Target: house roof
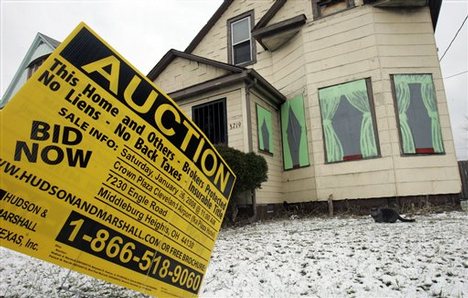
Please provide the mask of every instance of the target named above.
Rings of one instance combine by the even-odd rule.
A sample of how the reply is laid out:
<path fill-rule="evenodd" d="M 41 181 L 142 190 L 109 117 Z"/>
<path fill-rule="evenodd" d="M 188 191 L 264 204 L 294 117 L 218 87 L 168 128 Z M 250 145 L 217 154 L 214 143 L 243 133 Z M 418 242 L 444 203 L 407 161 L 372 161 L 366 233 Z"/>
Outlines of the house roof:
<path fill-rule="evenodd" d="M 243 82 L 247 84 L 249 88 L 256 90 L 260 94 L 267 100 L 276 106 L 278 106 L 286 101 L 286 96 L 284 95 L 253 69 L 245 69 L 240 73 L 234 73 L 211 80 L 200 83 L 168 94 L 168 95 L 175 100 L 198 95 L 211 91 L 226 87 L 236 83 L 240 83 Z"/>
<path fill-rule="evenodd" d="M 60 42 L 44 34 L 40 33 L 38 33 L 37 36 L 37 38 L 41 39 L 41 41 L 45 43 L 52 49 L 56 49 L 60 44 Z M 38 61 L 46 58 L 52 53 L 47 53 L 47 54 L 37 57 L 34 59 L 29 61 L 29 65 L 28 63 L 25 68 L 27 68 L 36 63 Z M 32 44 L 35 45 L 35 43 Z"/>
<path fill-rule="evenodd" d="M 285 101 L 286 97 L 258 73 L 254 70 L 225 63 L 188 53 L 171 49 L 158 63 L 150 72 L 147 76 L 150 80 L 154 80 L 174 59 L 178 57 L 206 64 L 210 66 L 226 70 L 229 74 L 207 81 L 170 93 L 169 96 L 176 100 L 184 97 L 193 96 L 236 83 L 241 82 L 245 82 L 275 104 L 279 104 Z"/>
<path fill-rule="evenodd" d="M 32 57 L 37 48 L 43 43 L 49 46 L 52 51 L 57 48 L 60 42 L 44 34 L 38 32 L 30 46 L 13 78 L 2 97 L 0 103 L 0 108 L 4 106 L 10 99 L 14 95 L 17 85 L 20 84 L 21 77 L 26 69 L 32 64 L 37 61 L 45 58 L 51 54 L 47 53 L 38 57 Z"/>
<path fill-rule="evenodd" d="M 48 43 L 51 47 L 55 49 L 56 48 L 60 45 L 60 42 L 46 35 L 39 32 L 38 35 L 39 36 L 44 40 L 44 42 Z"/>
<path fill-rule="evenodd" d="M 147 77 L 151 80 L 155 80 L 170 63 L 177 57 L 179 57 L 206 64 L 212 66 L 226 70 L 231 72 L 238 73 L 242 72 L 245 68 L 225 63 L 215 60 L 195 55 L 189 53 L 183 52 L 174 49 L 170 49 L 163 57 L 153 68 L 148 74 Z"/>
<path fill-rule="evenodd" d="M 191 42 L 187 48 L 185 50 L 186 53 L 191 53 L 198 45 L 204 37 L 210 30 L 233 2 L 235 0 L 224 0 L 223 2 L 207 23 L 200 31 Z"/>

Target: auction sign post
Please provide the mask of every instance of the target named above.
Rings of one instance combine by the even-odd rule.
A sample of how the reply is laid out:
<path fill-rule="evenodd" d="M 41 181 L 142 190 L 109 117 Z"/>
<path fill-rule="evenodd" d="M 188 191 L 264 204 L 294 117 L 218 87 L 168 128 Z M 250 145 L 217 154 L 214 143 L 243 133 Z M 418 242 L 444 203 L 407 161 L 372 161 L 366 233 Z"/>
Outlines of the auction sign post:
<path fill-rule="evenodd" d="M 61 44 L 0 113 L 1 132 L 0 141 L 0 242 L 2 246 L 96 277 L 149 294 L 159 296 L 197 296 L 235 181 L 235 175 L 200 130 L 178 107 L 170 98 L 157 88 L 84 24 L 80 24 L 65 41 Z"/>

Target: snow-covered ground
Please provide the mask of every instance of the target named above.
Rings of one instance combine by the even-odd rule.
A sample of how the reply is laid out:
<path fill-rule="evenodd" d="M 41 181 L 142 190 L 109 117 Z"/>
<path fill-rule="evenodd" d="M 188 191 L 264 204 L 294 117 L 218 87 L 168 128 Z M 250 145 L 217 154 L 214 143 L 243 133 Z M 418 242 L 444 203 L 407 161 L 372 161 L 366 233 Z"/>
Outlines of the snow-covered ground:
<path fill-rule="evenodd" d="M 416 223 L 376 224 L 370 217 L 304 218 L 293 217 L 286 219 L 253 224 L 249 226 L 226 229 L 220 232 L 205 279 L 200 292 L 200 297 L 468 297 L 468 212 L 451 212 L 447 213 L 415 216 Z M 14 252 L 1 247 L 0 252 L 0 296 L 11 297 L 144 297 L 133 292 Z"/>
<path fill-rule="evenodd" d="M 369 217 L 323 219 L 325 218 L 310 218 L 262 223 L 238 229 L 226 230 L 220 233 L 202 290 L 202 296 L 207 297 L 406 297 L 425 297 L 429 296 L 454 297 L 468 297 L 468 213 L 453 212 L 428 216 L 416 216 L 416 223 L 377 224 Z"/>

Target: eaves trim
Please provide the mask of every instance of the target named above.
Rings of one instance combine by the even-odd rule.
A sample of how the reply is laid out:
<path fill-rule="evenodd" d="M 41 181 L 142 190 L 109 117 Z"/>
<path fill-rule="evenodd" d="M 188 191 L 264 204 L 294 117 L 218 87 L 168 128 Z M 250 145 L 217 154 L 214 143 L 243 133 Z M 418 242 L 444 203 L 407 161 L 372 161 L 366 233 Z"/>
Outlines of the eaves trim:
<path fill-rule="evenodd" d="M 199 32 L 191 42 L 185 50 L 184 52 L 189 53 L 191 53 L 198 45 L 205 36 L 208 33 L 218 20 L 224 13 L 233 2 L 235 0 L 224 0 L 224 1 L 202 29 Z"/>
<path fill-rule="evenodd" d="M 276 106 L 278 106 L 286 101 L 286 97 L 253 69 L 246 69 L 239 73 L 235 73 L 198 84 L 179 90 L 167 94 L 176 101 L 185 98 L 192 97 L 215 90 L 227 87 L 234 84 L 244 82 L 251 88 L 257 90 L 267 99 Z"/>
<path fill-rule="evenodd" d="M 246 69 L 245 68 L 225 63 L 207 58 L 180 51 L 174 49 L 170 49 L 163 57 L 153 68 L 148 74 L 147 76 L 150 80 L 154 81 L 164 70 L 176 57 L 180 57 L 189 60 L 194 61 L 205 64 L 228 71 L 235 73 L 239 73 Z"/>
<path fill-rule="evenodd" d="M 252 32 L 261 28 L 265 27 L 283 6 L 286 2 L 286 0 L 276 0 L 275 2 L 265 14 L 257 23 L 252 30 Z"/>
<path fill-rule="evenodd" d="M 257 29 L 252 32 L 253 37 L 257 39 L 258 38 L 262 38 L 270 36 L 286 31 L 300 27 L 305 24 L 307 19 L 305 15 L 302 14 L 297 16 L 274 24 L 269 26 Z"/>
<path fill-rule="evenodd" d="M 278 34 L 289 32 L 293 35 L 299 31 L 301 27 L 305 24 L 307 19 L 305 15 L 303 14 L 297 16 L 274 24 L 269 26 L 257 29 L 252 32 L 252 36 L 260 43 L 265 50 L 273 51 L 278 48 L 283 44 L 287 42 L 291 37 L 287 38 L 281 42 L 281 45 L 277 45 L 272 47 L 265 39 L 272 37 Z"/>

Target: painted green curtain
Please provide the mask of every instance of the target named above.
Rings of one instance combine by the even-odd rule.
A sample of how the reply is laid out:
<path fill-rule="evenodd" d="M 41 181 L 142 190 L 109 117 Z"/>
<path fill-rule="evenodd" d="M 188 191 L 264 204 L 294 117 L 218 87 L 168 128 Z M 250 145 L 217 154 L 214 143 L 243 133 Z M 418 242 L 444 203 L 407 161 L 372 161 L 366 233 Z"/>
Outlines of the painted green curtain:
<path fill-rule="evenodd" d="M 273 135 L 272 120 L 272 116 L 271 112 L 259 105 L 256 106 L 257 114 L 257 122 L 258 142 L 258 146 L 260 150 L 269 152 L 273 154 Z"/>
<path fill-rule="evenodd" d="M 444 152 L 440 123 L 437 107 L 434 85 L 433 84 L 432 76 L 428 74 L 402 74 L 393 76 L 394 87 L 396 94 L 398 109 L 402 145 L 404 153 L 411 154 L 416 152 L 413 136 L 408 121 L 408 117 L 406 113 L 410 104 L 411 97 L 409 84 L 414 84 L 416 83 L 421 85 L 421 93 L 423 102 L 427 113 L 431 120 L 431 133 L 434 152 L 439 153 Z"/>
<path fill-rule="evenodd" d="M 309 154 L 308 147 L 307 130 L 305 118 L 304 104 L 302 96 L 297 96 L 286 101 L 281 107 L 281 125 L 282 137 L 283 157 L 284 169 L 286 170 L 296 168 L 304 167 L 309 165 Z"/>
<path fill-rule="evenodd" d="M 322 121 L 325 139 L 325 144 L 328 162 L 342 161 L 344 153 L 342 145 L 333 127 L 333 119 L 341 100 L 342 96 L 346 98 L 350 104 L 362 113 L 362 119 L 360 133 L 360 148 L 363 158 L 373 157 L 378 155 L 378 151 L 375 134 L 371 110 L 369 102 L 366 80 L 365 79 L 329 87 L 319 90 L 319 94 L 322 117 Z"/>
<path fill-rule="evenodd" d="M 321 113 L 322 115 L 323 132 L 324 132 L 327 161 L 330 162 L 340 161 L 343 160 L 344 151 L 341 143 L 333 127 L 332 121 L 340 103 L 341 97 L 339 90 L 335 90 L 331 88 L 327 88 L 319 91 Z"/>
<path fill-rule="evenodd" d="M 394 76 L 394 80 L 396 96 L 397 99 L 398 113 L 400 124 L 400 128 L 402 145 L 404 153 L 415 153 L 415 146 L 408 120 L 407 112 L 410 104 L 410 92 L 409 85 L 406 83 L 405 76 L 401 76 L 397 75 L 399 76 Z"/>

